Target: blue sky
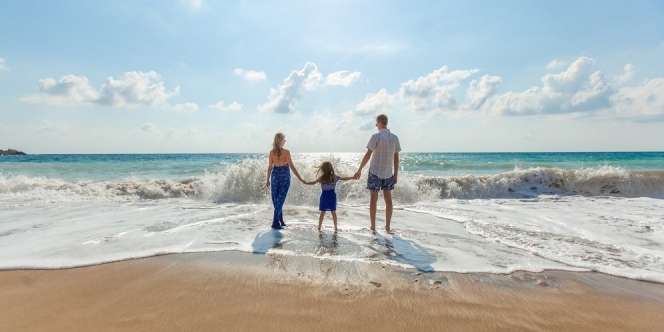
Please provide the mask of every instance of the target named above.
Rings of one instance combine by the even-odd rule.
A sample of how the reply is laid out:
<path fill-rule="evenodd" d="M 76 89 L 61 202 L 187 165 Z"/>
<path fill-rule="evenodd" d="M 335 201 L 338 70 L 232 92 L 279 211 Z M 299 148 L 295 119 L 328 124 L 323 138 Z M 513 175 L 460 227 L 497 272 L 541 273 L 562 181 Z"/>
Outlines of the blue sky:
<path fill-rule="evenodd" d="M 189 152 L 246 152 L 267 150 L 274 132 L 281 130 L 287 135 L 290 148 L 296 151 L 362 151 L 372 129 L 372 116 L 382 112 L 389 114 L 392 128 L 407 151 L 527 151 L 664 150 L 664 33 L 664 4 L 660 1 L 602 1 L 502 1 L 248 1 L 174 0 L 168 1 L 3 1 L 0 5 L 0 148 L 13 147 L 37 153 Z"/>

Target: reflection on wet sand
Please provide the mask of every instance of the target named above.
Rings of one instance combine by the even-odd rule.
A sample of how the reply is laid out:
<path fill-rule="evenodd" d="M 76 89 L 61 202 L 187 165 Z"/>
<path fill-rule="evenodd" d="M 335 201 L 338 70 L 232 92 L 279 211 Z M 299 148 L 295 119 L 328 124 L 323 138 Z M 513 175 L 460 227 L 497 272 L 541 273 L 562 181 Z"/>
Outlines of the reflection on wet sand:
<path fill-rule="evenodd" d="M 320 256 L 325 256 L 323 255 L 333 256 L 337 254 L 338 242 L 338 236 L 336 232 L 329 234 L 320 231 L 319 236 L 319 245 L 315 255 Z"/>
<path fill-rule="evenodd" d="M 421 272 L 430 272 L 434 271 L 433 265 L 436 261 L 436 257 L 418 243 L 412 240 L 406 239 L 398 235 L 383 235 L 378 233 L 370 235 L 368 242 L 354 240 L 341 236 L 336 232 L 313 232 L 309 229 L 300 229 L 294 228 L 287 231 L 271 230 L 259 233 L 255 238 L 252 244 L 253 254 L 268 254 L 283 262 L 289 252 L 298 256 L 303 255 L 318 259 L 329 257 L 342 259 L 350 253 L 356 257 L 363 257 L 372 261 L 391 260 L 414 268 Z M 272 249 L 282 249 L 286 252 L 271 252 Z M 279 267 L 284 264 L 275 264 Z"/>

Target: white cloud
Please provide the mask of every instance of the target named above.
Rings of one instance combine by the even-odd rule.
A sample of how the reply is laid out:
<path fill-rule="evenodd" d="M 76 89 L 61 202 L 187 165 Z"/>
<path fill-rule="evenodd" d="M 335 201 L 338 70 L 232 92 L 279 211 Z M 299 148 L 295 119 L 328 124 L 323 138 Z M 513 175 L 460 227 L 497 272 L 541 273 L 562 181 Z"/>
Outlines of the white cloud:
<path fill-rule="evenodd" d="M 460 106 L 457 100 L 457 89 L 474 74 L 478 72 L 478 69 L 452 70 L 446 66 L 444 66 L 418 78 L 402 83 L 398 91 L 390 94 L 387 90 L 382 89 L 375 93 L 366 95 L 364 99 L 356 105 L 355 112 L 359 114 L 375 114 L 396 103 L 403 104 L 404 108 L 416 112 L 437 112 L 475 109 L 480 106 L 494 93 L 497 86 L 501 81 L 501 77 L 485 75 L 478 81 L 472 81 L 466 95 L 466 102 Z"/>
<path fill-rule="evenodd" d="M 117 80 L 110 76 L 102 86 L 98 103 L 104 105 L 109 105 L 119 107 L 123 106 L 144 105 L 156 105 L 163 104 L 170 98 L 179 93 L 179 86 L 171 90 L 166 89 L 165 85 L 159 74 L 153 71 L 145 72 L 132 71 L 126 72 Z"/>
<path fill-rule="evenodd" d="M 356 113 L 364 115 L 370 115 L 378 113 L 386 109 L 391 106 L 394 101 L 395 97 L 388 93 L 386 89 L 382 89 L 375 93 L 367 94 L 361 102 L 356 105 Z"/>
<path fill-rule="evenodd" d="M 289 75 L 282 83 L 275 88 L 272 88 L 268 97 L 268 101 L 258 107 L 259 111 L 267 112 L 286 113 L 292 112 L 303 91 L 315 89 L 321 83 L 322 75 L 315 64 L 308 62 L 302 69 L 293 71 Z"/>
<path fill-rule="evenodd" d="M 598 110 L 609 106 L 609 97 L 612 91 L 609 83 L 601 72 L 593 70 L 595 60 L 585 57 L 580 57 L 570 64 L 565 71 L 555 74 L 547 74 L 542 77 L 542 85 L 533 87 L 521 92 L 509 92 L 495 97 L 490 107 L 496 113 L 507 115 L 523 115 L 557 113 L 567 113 Z"/>
<path fill-rule="evenodd" d="M 491 97 L 495 92 L 498 86 L 502 83 L 502 79 L 499 76 L 483 75 L 479 81 L 475 80 L 472 80 L 466 93 L 466 97 L 465 104 L 466 108 L 473 109 L 473 110 L 481 108 L 489 97 Z"/>
<path fill-rule="evenodd" d="M 212 105 L 209 105 L 209 108 L 212 109 L 223 112 L 238 112 L 242 111 L 243 107 L 243 105 L 235 101 L 229 104 L 225 104 L 225 102 L 224 101 L 220 101 Z"/>
<path fill-rule="evenodd" d="M 235 68 L 233 72 L 234 72 L 235 75 L 240 77 L 245 80 L 251 82 L 258 82 L 266 80 L 267 77 L 265 72 L 248 69 L 239 68 Z"/>
<path fill-rule="evenodd" d="M 580 57 L 569 65 L 566 70 L 557 74 L 546 74 L 542 79 L 544 87 L 559 91 L 567 91 L 569 92 L 577 90 L 589 76 L 592 72 L 592 68 L 594 64 L 594 60 L 587 57 Z"/>
<path fill-rule="evenodd" d="M 588 110 L 599 109 L 608 106 L 609 98 L 612 89 L 604 76 L 601 72 L 597 71 L 595 72 L 591 73 L 585 86 L 575 92 L 572 96 L 570 103 L 572 107 L 578 110 Z"/>
<path fill-rule="evenodd" d="M 8 65 L 7 67 L 6 61 L 5 59 L 0 57 L 0 71 L 5 71 L 9 70 Z"/>
<path fill-rule="evenodd" d="M 554 59 L 548 63 L 546 67 L 549 70 L 558 70 L 564 68 L 567 64 L 567 62 L 563 60 L 559 59 Z"/>
<path fill-rule="evenodd" d="M 639 85 L 620 88 L 611 98 L 612 103 L 616 111 L 619 115 L 632 117 L 647 116 L 659 116 L 664 115 L 664 78 L 657 78 L 646 81 Z"/>
<path fill-rule="evenodd" d="M 344 70 L 331 73 L 325 77 L 314 63 L 307 62 L 302 69 L 292 71 L 284 80 L 284 81 L 275 88 L 270 89 L 270 93 L 266 102 L 258 106 L 258 110 L 264 112 L 289 113 L 294 111 L 295 106 L 305 91 L 310 91 L 322 86 L 342 86 L 346 87 L 350 85 L 360 77 L 361 73 Z"/>
<path fill-rule="evenodd" d="M 140 105 L 149 106 L 166 104 L 169 99 L 179 93 L 179 86 L 172 89 L 167 89 L 159 74 L 153 71 L 147 72 L 132 71 L 126 72 L 118 79 L 110 77 L 104 82 L 99 90 L 92 87 L 87 77 L 73 74 L 63 76 L 58 80 L 51 78 L 46 78 L 39 81 L 39 93 L 21 98 L 24 102 L 41 103 L 51 105 L 76 105 L 93 104 L 117 107 L 131 107 Z"/>
<path fill-rule="evenodd" d="M 623 68 L 623 73 L 622 73 L 617 77 L 616 78 L 616 83 L 619 84 L 625 84 L 631 81 L 634 77 L 635 73 L 635 69 L 634 65 L 630 64 L 625 64 Z"/>
<path fill-rule="evenodd" d="M 192 113 L 198 111 L 199 108 L 197 104 L 195 103 L 190 102 L 186 102 L 186 103 L 177 104 L 173 106 L 174 111 L 181 113 Z"/>
<path fill-rule="evenodd" d="M 408 105 L 410 109 L 416 112 L 439 111 L 455 110 L 457 107 L 457 101 L 454 95 L 454 91 L 458 88 L 460 84 L 478 71 L 477 69 L 461 70 L 450 70 L 446 65 L 424 76 L 402 83 L 399 93 L 404 102 Z"/>
<path fill-rule="evenodd" d="M 52 105 L 77 105 L 94 103 L 99 97 L 98 93 L 90 84 L 87 77 L 72 74 L 64 76 L 58 80 L 51 78 L 47 78 L 39 80 L 39 94 L 24 97 L 20 100 L 31 103 L 42 103 Z"/>
<path fill-rule="evenodd" d="M 353 72 L 345 70 L 329 73 L 325 80 L 325 84 L 331 86 L 342 86 L 347 87 L 349 86 L 360 78 L 361 74 L 360 72 Z"/>

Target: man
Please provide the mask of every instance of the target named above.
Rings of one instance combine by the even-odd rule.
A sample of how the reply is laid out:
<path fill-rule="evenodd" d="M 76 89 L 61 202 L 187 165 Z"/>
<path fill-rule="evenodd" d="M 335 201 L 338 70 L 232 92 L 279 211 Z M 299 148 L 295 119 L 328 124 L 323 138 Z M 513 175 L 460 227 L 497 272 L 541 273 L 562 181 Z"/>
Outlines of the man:
<path fill-rule="evenodd" d="M 376 117 L 376 126 L 378 129 L 378 133 L 373 134 L 367 145 L 367 151 L 364 156 L 360 166 L 354 177 L 356 179 L 360 178 L 362 170 L 369 160 L 371 160 L 367 182 L 367 189 L 371 191 L 370 208 L 371 231 L 375 231 L 376 210 L 377 206 L 378 192 L 382 190 L 385 202 L 386 217 L 385 228 L 387 232 L 391 231 L 390 226 L 393 210 L 393 206 L 391 192 L 397 182 L 399 167 L 399 153 L 401 149 L 398 137 L 390 132 L 387 128 L 388 123 L 388 119 L 386 115 L 382 114 Z"/>

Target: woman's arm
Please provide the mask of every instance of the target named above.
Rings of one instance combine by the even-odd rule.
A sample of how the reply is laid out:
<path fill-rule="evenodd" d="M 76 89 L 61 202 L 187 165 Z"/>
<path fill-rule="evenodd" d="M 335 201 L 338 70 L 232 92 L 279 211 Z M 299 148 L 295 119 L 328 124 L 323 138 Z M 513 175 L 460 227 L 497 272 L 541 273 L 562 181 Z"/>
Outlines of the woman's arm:
<path fill-rule="evenodd" d="M 265 187 L 268 188 L 270 187 L 270 179 L 272 170 L 273 162 L 272 157 L 272 153 L 271 151 L 268 155 L 268 164 L 266 182 Z"/>
<path fill-rule="evenodd" d="M 290 151 L 288 151 L 288 163 L 290 168 L 294 174 L 300 181 L 304 183 L 305 182 L 300 175 L 295 166 L 292 160 L 290 153 Z"/>

